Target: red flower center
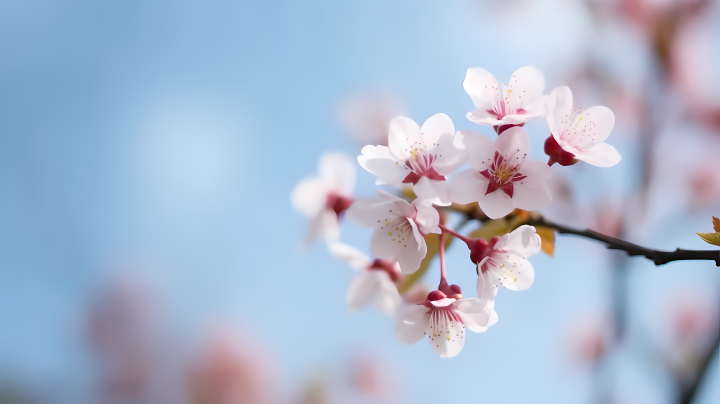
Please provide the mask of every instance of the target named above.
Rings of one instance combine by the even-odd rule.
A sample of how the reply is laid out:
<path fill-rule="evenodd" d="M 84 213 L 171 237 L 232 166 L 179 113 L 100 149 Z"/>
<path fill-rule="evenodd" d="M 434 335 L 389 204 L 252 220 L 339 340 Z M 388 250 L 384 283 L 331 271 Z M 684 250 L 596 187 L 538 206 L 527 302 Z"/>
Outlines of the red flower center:
<path fill-rule="evenodd" d="M 489 180 L 490 180 L 486 191 L 486 195 L 500 189 L 512 198 L 514 191 L 514 187 L 513 183 L 527 178 L 527 176 L 518 172 L 520 165 L 512 165 L 496 151 L 490 168 L 479 173 Z"/>

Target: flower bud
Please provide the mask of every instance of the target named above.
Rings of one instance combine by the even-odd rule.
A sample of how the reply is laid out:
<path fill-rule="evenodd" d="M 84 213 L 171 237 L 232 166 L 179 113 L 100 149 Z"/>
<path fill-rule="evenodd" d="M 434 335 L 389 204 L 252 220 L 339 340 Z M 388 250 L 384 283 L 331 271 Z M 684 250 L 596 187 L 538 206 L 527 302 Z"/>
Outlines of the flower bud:
<path fill-rule="evenodd" d="M 448 296 L 444 293 L 438 290 L 434 290 L 428 294 L 427 299 L 429 301 L 435 301 L 443 299 L 447 297 Z"/>
<path fill-rule="evenodd" d="M 578 161 L 573 154 L 563 150 L 554 137 L 551 134 L 546 140 L 544 144 L 544 152 L 550 157 L 547 165 L 551 165 L 557 163 L 563 166 L 575 165 Z"/>

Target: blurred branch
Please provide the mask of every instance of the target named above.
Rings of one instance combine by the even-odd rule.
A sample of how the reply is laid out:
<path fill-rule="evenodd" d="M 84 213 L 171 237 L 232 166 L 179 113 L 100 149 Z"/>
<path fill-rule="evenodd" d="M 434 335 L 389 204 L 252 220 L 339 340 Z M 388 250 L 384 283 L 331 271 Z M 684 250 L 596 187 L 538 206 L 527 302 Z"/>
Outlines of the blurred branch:
<path fill-rule="evenodd" d="M 591 239 L 605 243 L 608 249 L 625 251 L 630 256 L 642 256 L 654 262 L 655 265 L 662 265 L 673 261 L 690 260 L 706 260 L 715 261 L 716 266 L 720 266 L 720 250 L 693 250 L 677 249 L 674 251 L 665 251 L 649 249 L 626 241 L 605 235 L 589 229 L 581 230 L 571 228 L 555 223 L 551 222 L 540 216 L 538 217 L 531 217 L 525 224 L 536 226 L 543 226 L 551 228 L 562 234 L 571 234 Z"/>
<path fill-rule="evenodd" d="M 720 331 L 719 329 L 714 342 L 710 347 L 699 366 L 696 376 L 691 384 L 688 385 L 682 392 L 679 402 L 682 404 L 692 404 L 702 384 L 703 380 L 706 380 L 709 376 L 711 369 L 710 365 L 715 357 L 716 359 L 720 350 Z"/>

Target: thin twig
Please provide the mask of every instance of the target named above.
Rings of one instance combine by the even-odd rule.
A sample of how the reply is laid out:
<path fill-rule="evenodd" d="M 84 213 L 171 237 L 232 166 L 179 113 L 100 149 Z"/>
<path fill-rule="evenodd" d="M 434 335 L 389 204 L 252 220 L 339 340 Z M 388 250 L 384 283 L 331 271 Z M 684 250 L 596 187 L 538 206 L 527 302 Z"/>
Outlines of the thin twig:
<path fill-rule="evenodd" d="M 625 251 L 630 256 L 643 256 L 652 261 L 657 265 L 662 265 L 673 261 L 690 260 L 706 260 L 715 261 L 716 266 L 720 266 L 720 250 L 693 250 L 677 249 L 674 251 L 665 251 L 649 249 L 626 241 L 605 235 L 589 229 L 581 230 L 571 228 L 549 221 L 541 216 L 536 218 L 530 218 L 525 224 L 537 226 L 542 226 L 554 229 L 561 234 L 571 234 L 599 241 L 606 244 L 608 249 Z"/>

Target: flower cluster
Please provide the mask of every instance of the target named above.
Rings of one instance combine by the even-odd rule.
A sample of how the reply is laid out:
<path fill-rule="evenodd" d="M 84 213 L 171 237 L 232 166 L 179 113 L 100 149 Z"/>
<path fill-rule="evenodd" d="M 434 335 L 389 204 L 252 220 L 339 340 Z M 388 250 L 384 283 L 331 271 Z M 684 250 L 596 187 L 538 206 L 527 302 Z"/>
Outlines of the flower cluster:
<path fill-rule="evenodd" d="M 568 87 L 559 87 L 544 96 L 544 76 L 534 67 L 523 67 L 515 72 L 507 83 L 500 84 L 489 72 L 480 68 L 468 69 L 463 85 L 476 108 L 466 115 L 471 122 L 492 127 L 497 135 L 494 139 L 472 130 L 456 130 L 452 120 L 442 113 L 430 117 L 421 126 L 408 117 L 398 116 L 390 121 L 385 145 L 365 145 L 357 159 L 360 166 L 377 177 L 376 184 L 403 187 L 413 191 L 396 195 L 378 190 L 376 198 L 356 199 L 351 195 L 355 177 L 355 168 L 348 158 L 338 154 L 326 154 L 320 160 L 320 177 L 303 180 L 292 193 L 292 205 L 310 219 L 310 229 L 305 245 L 318 238 L 327 239 L 329 252 L 359 272 L 347 294 L 347 304 L 353 311 L 372 303 L 396 319 L 396 335 L 401 342 L 411 344 L 427 337 L 434 351 L 442 357 L 452 357 L 460 352 L 465 342 L 465 330 L 484 332 L 498 321 L 494 300 L 500 285 L 511 290 L 525 290 L 533 284 L 535 273 L 527 258 L 541 251 L 541 239 L 533 226 L 519 225 L 506 234 L 488 240 L 467 237 L 444 224 L 455 206 L 475 203 L 488 219 L 500 219 L 517 210 L 532 211 L 540 209 L 553 199 L 548 185 L 554 163 L 567 167 L 581 161 L 600 167 L 614 166 L 621 158 L 614 148 L 604 142 L 614 126 L 614 115 L 608 108 L 597 106 L 583 111 L 573 109 L 572 93 Z M 476 298 L 465 298 L 459 285 L 448 284 L 444 258 L 446 237 L 456 237 L 466 244 L 477 275 Z M 428 242 L 432 236 L 437 238 L 441 273 L 439 285 L 420 302 L 402 298 L 398 290 L 406 290 L 408 275 L 415 273 L 428 258 Z M 369 247 L 372 259 L 354 248 L 338 242 L 338 220 L 344 215 L 356 225 L 373 229 Z M 549 133 L 544 149 L 550 160 L 546 163 L 529 159 L 530 140 L 523 124 L 543 117 L 547 119 Z"/>

